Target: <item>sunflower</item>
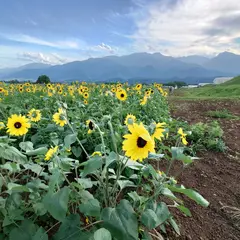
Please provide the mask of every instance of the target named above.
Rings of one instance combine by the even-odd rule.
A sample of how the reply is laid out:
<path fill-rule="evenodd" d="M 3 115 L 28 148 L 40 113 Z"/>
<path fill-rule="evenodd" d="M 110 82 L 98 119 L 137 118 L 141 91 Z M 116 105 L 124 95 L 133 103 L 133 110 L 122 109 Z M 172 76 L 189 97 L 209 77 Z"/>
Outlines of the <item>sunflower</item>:
<path fill-rule="evenodd" d="M 27 87 L 26 92 L 30 93 L 28 92 L 31 92 L 31 90 L 32 89 L 28 88 Z"/>
<path fill-rule="evenodd" d="M 179 128 L 178 130 L 178 134 L 179 134 L 183 144 L 185 145 L 189 144 L 188 143 L 186 139 L 187 134 L 184 133 L 182 128 Z"/>
<path fill-rule="evenodd" d="M 129 113 L 126 117 L 125 122 L 124 121 L 125 125 L 131 125 L 136 121 L 136 117 L 134 115 L 130 114 Z"/>
<path fill-rule="evenodd" d="M 4 92 L 4 88 L 0 87 L 0 93 L 3 93 Z"/>
<path fill-rule="evenodd" d="M 125 140 L 123 141 L 123 145 L 122 149 L 127 152 L 125 154 L 133 160 L 137 160 L 142 161 L 143 159 L 148 157 L 149 152 L 155 152 L 155 143 L 153 139 L 145 128 L 142 123 L 139 124 L 133 123 L 133 125 L 129 125 L 128 127 L 131 134 L 124 135 Z"/>
<path fill-rule="evenodd" d="M 4 129 L 5 128 L 5 124 L 2 122 L 0 122 L 0 130 Z"/>
<path fill-rule="evenodd" d="M 116 96 L 119 100 L 124 101 L 127 99 L 127 94 L 125 90 L 124 89 L 120 89 L 122 90 L 116 92 Z"/>
<path fill-rule="evenodd" d="M 60 88 L 58 91 L 58 95 L 59 93 L 61 95 L 63 92 L 62 88 L 61 90 Z"/>
<path fill-rule="evenodd" d="M 19 90 L 20 94 L 21 93 L 23 92 L 23 88 L 20 87 Z"/>
<path fill-rule="evenodd" d="M 142 106 L 146 104 L 147 102 L 148 97 L 146 96 L 144 96 L 144 97 L 140 103 L 141 106 L 142 104 Z"/>
<path fill-rule="evenodd" d="M 40 110 L 32 109 L 31 109 L 28 114 L 28 116 L 32 122 L 36 122 L 40 121 L 41 117 L 41 113 Z"/>
<path fill-rule="evenodd" d="M 8 117 L 7 128 L 8 128 L 7 132 L 11 135 L 16 136 L 20 136 L 25 135 L 28 131 L 28 130 L 31 126 L 28 119 L 25 116 L 13 114 L 9 119 Z"/>
<path fill-rule="evenodd" d="M 87 120 L 86 123 L 87 127 L 88 125 L 89 131 L 88 129 L 88 134 L 91 134 L 94 130 L 95 127 L 93 122 L 91 120 Z"/>
<path fill-rule="evenodd" d="M 89 98 L 89 93 L 85 92 L 83 95 L 84 98 L 87 99 Z"/>
<path fill-rule="evenodd" d="M 112 92 L 116 92 L 116 88 L 113 87 L 111 90 Z"/>
<path fill-rule="evenodd" d="M 62 127 L 66 124 L 67 124 L 67 120 L 66 119 L 65 114 L 62 108 L 59 108 L 57 114 L 56 112 L 53 116 L 53 120 L 54 122 Z"/>
<path fill-rule="evenodd" d="M 161 140 L 161 138 L 165 136 L 163 134 L 165 130 L 164 127 L 166 124 L 165 122 L 162 123 L 158 123 L 156 124 L 155 122 L 155 129 L 153 135 L 152 133 L 152 137 L 157 139 L 160 140 Z"/>
<path fill-rule="evenodd" d="M 45 155 L 45 159 L 43 159 L 47 161 L 50 160 L 52 158 L 57 151 L 58 150 L 58 146 L 57 146 L 53 148 L 50 148 Z"/>
<path fill-rule="evenodd" d="M 149 97 L 150 95 L 151 97 L 151 92 L 152 91 L 148 90 L 145 92 L 145 96 Z"/>
<path fill-rule="evenodd" d="M 135 88 L 135 89 L 139 91 L 140 90 L 142 89 L 142 84 L 137 84 Z"/>

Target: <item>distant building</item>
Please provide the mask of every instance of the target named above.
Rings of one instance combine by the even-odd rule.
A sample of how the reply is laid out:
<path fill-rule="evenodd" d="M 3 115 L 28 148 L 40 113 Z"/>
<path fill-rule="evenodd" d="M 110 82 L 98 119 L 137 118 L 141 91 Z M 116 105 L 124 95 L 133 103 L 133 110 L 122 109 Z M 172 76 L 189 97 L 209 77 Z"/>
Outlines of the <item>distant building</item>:
<path fill-rule="evenodd" d="M 198 85 L 199 87 L 212 84 L 214 83 L 199 83 Z"/>
<path fill-rule="evenodd" d="M 187 88 L 197 88 L 198 87 L 197 83 L 196 85 L 188 85 Z"/>
<path fill-rule="evenodd" d="M 215 78 L 213 81 L 214 84 L 220 84 L 228 81 L 234 78 L 232 77 L 217 77 L 219 78 Z"/>

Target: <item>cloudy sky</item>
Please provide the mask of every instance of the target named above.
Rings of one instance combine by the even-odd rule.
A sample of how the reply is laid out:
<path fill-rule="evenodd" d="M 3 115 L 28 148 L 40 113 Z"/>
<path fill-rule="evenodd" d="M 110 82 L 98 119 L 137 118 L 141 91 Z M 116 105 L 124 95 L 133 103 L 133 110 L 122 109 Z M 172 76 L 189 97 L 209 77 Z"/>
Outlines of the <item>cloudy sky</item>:
<path fill-rule="evenodd" d="M 166 55 L 183 56 L 195 54 L 212 56 L 223 51 L 229 51 L 240 54 L 240 0 L 119 0 L 0 0 L 0 68 L 24 65 L 31 62 L 38 62 L 54 64 L 60 64 L 75 60 L 82 60 L 91 57 L 98 57 L 115 54 L 122 55 L 134 52 L 160 52 Z"/>

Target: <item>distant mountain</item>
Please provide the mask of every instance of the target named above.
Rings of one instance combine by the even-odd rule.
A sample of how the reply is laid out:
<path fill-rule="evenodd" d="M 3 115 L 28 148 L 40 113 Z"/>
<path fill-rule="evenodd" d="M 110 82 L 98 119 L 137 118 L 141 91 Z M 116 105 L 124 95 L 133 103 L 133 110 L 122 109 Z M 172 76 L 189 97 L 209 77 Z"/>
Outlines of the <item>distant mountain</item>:
<path fill-rule="evenodd" d="M 177 80 L 185 81 L 189 83 L 204 82 L 212 82 L 215 77 L 222 77 L 231 75 L 235 75 L 228 69 L 214 68 L 205 65 L 210 64 L 214 59 L 209 60 L 200 56 L 192 56 L 181 58 L 174 58 L 169 56 L 165 56 L 160 53 L 148 54 L 150 53 L 135 53 L 124 56 L 111 56 L 100 58 L 92 58 L 82 61 L 77 61 L 55 66 L 43 65 L 36 66 L 36 65 L 29 64 L 14 70 L 14 71 L 4 75 L 4 79 L 36 80 L 39 75 L 45 74 L 49 76 L 52 81 L 71 81 L 75 80 L 98 81 L 111 81 L 114 79 L 136 81 L 147 82 L 158 81 L 165 82 Z"/>
<path fill-rule="evenodd" d="M 231 74 L 233 75 L 240 74 L 240 55 L 238 55 L 228 52 L 224 52 L 222 53 L 221 53 L 214 58 L 211 59 L 202 65 L 206 68 L 218 71 L 228 72 L 230 76 Z"/>
<path fill-rule="evenodd" d="M 191 56 L 179 57 L 177 59 L 183 62 L 193 64 L 202 65 L 209 61 L 209 58 L 203 56 L 193 55 L 189 55 Z"/>
<path fill-rule="evenodd" d="M 0 69 L 0 77 L 2 78 L 6 78 L 6 76 L 11 75 L 9 76 L 14 75 L 18 76 L 18 72 L 23 70 L 38 69 L 45 69 L 51 67 L 52 65 L 40 63 L 29 63 L 31 64 L 27 64 L 19 67 L 14 68 L 10 68 Z M 15 77 L 17 78 L 19 77 L 17 77 Z"/>

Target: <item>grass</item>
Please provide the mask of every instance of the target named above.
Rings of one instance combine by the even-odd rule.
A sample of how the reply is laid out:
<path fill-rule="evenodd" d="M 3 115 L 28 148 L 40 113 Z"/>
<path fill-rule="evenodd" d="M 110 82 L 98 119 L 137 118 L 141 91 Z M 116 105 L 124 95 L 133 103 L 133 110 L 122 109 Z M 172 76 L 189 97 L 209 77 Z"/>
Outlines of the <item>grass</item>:
<path fill-rule="evenodd" d="M 191 99 L 219 99 L 223 98 L 228 99 L 240 99 L 240 76 L 239 76 L 225 83 L 217 85 L 209 85 L 197 88 L 191 89 L 180 89 L 176 91 L 175 90 L 174 97 L 178 98 Z"/>
<path fill-rule="evenodd" d="M 222 109 L 224 110 L 209 111 L 207 112 L 207 116 L 215 118 L 225 118 L 232 119 L 237 117 L 233 115 L 231 115 L 233 114 L 226 109 Z"/>

